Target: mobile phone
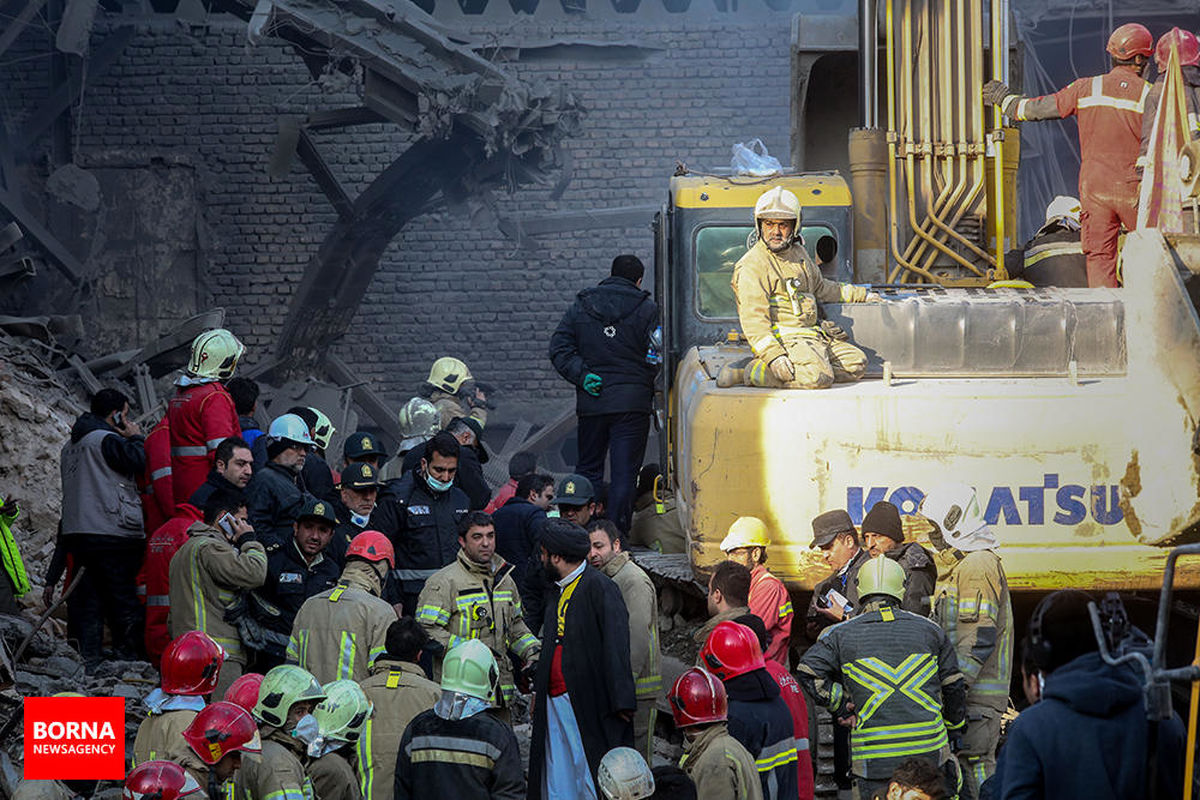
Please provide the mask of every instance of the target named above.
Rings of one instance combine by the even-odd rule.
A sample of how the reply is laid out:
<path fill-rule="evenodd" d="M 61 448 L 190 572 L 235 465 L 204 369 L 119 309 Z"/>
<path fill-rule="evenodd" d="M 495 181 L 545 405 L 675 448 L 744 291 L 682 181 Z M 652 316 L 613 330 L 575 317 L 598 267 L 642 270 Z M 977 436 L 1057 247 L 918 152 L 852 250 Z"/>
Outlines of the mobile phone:
<path fill-rule="evenodd" d="M 124 421 L 123 414 L 120 410 L 114 413 L 114 423 L 115 427 L 120 428 L 124 427 Z"/>
<path fill-rule="evenodd" d="M 846 614 L 849 615 L 853 607 L 849 600 L 843 595 L 835 589 L 830 589 L 825 596 L 825 604 L 827 608 L 833 600 L 839 605 L 844 608 Z"/>
<path fill-rule="evenodd" d="M 235 518 L 229 512 L 225 512 L 217 521 L 217 525 L 225 534 L 228 539 L 232 540 L 235 536 L 234 525 Z"/>

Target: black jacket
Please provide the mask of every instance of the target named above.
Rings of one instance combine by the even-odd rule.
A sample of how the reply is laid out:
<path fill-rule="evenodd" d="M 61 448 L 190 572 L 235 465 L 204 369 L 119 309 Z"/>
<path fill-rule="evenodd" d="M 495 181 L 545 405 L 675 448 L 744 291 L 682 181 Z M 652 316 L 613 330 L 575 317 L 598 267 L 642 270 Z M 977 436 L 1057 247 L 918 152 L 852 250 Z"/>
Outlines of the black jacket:
<path fill-rule="evenodd" d="M 493 514 L 496 536 L 496 552 L 514 566 L 513 578 L 522 594 L 522 604 L 526 606 L 525 579 L 531 556 L 537 555 L 540 538 L 540 528 L 547 518 L 544 510 L 525 499 L 513 497 Z M 540 624 L 540 613 L 535 617 Z"/>
<path fill-rule="evenodd" d="M 133 478 L 139 478 L 146 470 L 146 457 L 144 449 L 144 436 L 134 436 L 127 438 L 119 436 L 105 436 L 101 443 L 101 453 L 106 464 L 117 473 Z M 116 430 L 103 419 L 89 412 L 85 412 L 74 423 L 71 432 L 71 440 L 74 444 L 93 431 L 100 429 L 116 432 Z"/>
<path fill-rule="evenodd" d="M 930 553 L 923 547 L 915 542 L 907 542 L 888 552 L 887 556 L 898 563 L 904 569 L 906 576 L 905 595 L 901 603 L 901 608 L 921 616 L 930 616 L 931 598 L 937 582 L 937 567 Z"/>
<path fill-rule="evenodd" d="M 252 613 L 261 625 L 284 636 L 285 640 L 290 635 L 295 617 L 305 600 L 335 586 L 342 570 L 333 559 L 325 555 L 312 565 L 306 563 L 294 542 L 294 537 L 266 545 L 268 564 L 267 577 L 263 585 L 252 592 L 267 603 L 251 603 Z M 286 641 L 276 652 L 270 647 L 267 651 L 270 655 L 281 658 L 285 655 Z"/>
<path fill-rule="evenodd" d="M 817 610 L 818 602 L 830 588 L 835 589 L 849 600 L 857 612 L 859 603 L 856 579 L 859 568 L 869 557 L 869 553 L 861 546 L 844 573 L 835 573 L 821 582 L 814 588 L 806 614 L 806 634 L 814 642 L 822 629 L 834 624 L 830 618 Z"/>
<path fill-rule="evenodd" d="M 322 500 L 331 503 L 341 499 L 335 487 L 331 471 L 327 462 L 320 456 L 313 451 L 307 454 L 302 474 L 303 484 L 307 492 Z"/>
<path fill-rule="evenodd" d="M 797 757 L 795 750 L 795 726 L 790 710 L 781 696 L 778 684 L 764 668 L 728 679 L 724 682 L 728 697 L 728 723 L 730 735 L 741 743 L 758 763 L 764 800 L 790 800 L 799 793 Z"/>
<path fill-rule="evenodd" d="M 459 549 L 457 525 L 469 509 L 469 499 L 457 486 L 443 493 L 433 493 L 422 474 L 410 472 L 387 484 L 380 493 L 374 510 L 368 523 L 368 529 L 380 531 L 389 537 L 395 550 L 396 562 L 393 574 L 405 594 L 418 594 L 431 574 L 454 561 Z"/>
<path fill-rule="evenodd" d="M 241 494 L 244 490 L 229 481 L 214 468 L 210 472 L 204 483 L 199 486 L 187 502 L 202 511 L 214 492 L 220 489 Z"/>
<path fill-rule="evenodd" d="M 299 486 L 295 474 L 271 461 L 261 469 L 257 469 L 244 492 L 247 502 L 248 520 L 254 529 L 257 539 L 265 545 L 275 542 L 286 542 L 294 536 L 293 526 L 304 500 L 304 494 Z"/>
<path fill-rule="evenodd" d="M 574 303 L 564 315 L 550 341 L 549 356 L 559 374 L 577 387 L 577 416 L 651 411 L 656 368 L 646 360 L 652 333 L 658 324 L 659 312 L 649 293 L 638 288 L 626 278 L 609 277 L 598 285 L 579 292 Z M 589 373 L 600 375 L 602 382 L 599 397 L 593 397 L 583 390 L 584 376 Z"/>
<path fill-rule="evenodd" d="M 491 490 L 483 475 L 482 465 L 473 447 L 460 447 L 457 470 L 453 482 L 455 486 L 466 494 L 470 503 L 470 510 L 481 510 L 490 502 Z M 419 467 L 424 454 L 424 447 L 417 447 L 405 454 L 401 463 L 402 475 L 414 474 Z"/>
<path fill-rule="evenodd" d="M 418 714 L 405 730 L 400 744 L 395 773 L 394 800 L 409 800 L 413 798 L 441 798 L 445 800 L 525 800 L 524 772 L 517 740 L 513 730 L 486 711 L 461 720 L 443 720 L 431 709 Z"/>

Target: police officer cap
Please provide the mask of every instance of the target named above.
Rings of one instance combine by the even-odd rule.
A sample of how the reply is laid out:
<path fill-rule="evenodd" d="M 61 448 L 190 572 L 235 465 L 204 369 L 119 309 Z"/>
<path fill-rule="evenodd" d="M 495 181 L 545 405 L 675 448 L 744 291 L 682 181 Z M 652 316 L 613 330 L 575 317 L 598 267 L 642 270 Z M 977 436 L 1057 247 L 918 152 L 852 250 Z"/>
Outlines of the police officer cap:
<path fill-rule="evenodd" d="M 331 526 L 336 526 L 338 522 L 333 507 L 329 502 L 310 496 L 306 496 L 296 520 L 316 519 L 327 523 Z"/>
<path fill-rule="evenodd" d="M 814 535 L 810 547 L 818 548 L 823 547 L 833 542 L 837 536 L 843 533 L 856 534 L 855 528 L 848 512 L 842 509 L 837 509 L 822 513 L 812 520 L 812 527 Z"/>
<path fill-rule="evenodd" d="M 580 526 L 567 520 L 556 518 L 546 519 L 542 532 L 541 543 L 548 553 L 552 555 L 557 555 L 572 561 L 579 561 L 586 557 L 590 550 L 590 541 L 587 532 Z"/>
<path fill-rule="evenodd" d="M 379 473 L 377 468 L 367 463 L 354 463 L 347 466 L 341 473 L 339 488 L 346 488 L 360 490 L 379 487 Z"/>
<path fill-rule="evenodd" d="M 371 455 L 385 456 L 386 452 L 383 448 L 377 437 L 370 433 L 363 431 L 356 431 L 345 439 L 343 451 L 345 458 L 359 458 Z"/>
<path fill-rule="evenodd" d="M 580 474 L 569 474 L 562 479 L 557 488 L 555 503 L 560 506 L 579 506 L 586 505 L 594 499 L 594 489 L 590 480 Z"/>

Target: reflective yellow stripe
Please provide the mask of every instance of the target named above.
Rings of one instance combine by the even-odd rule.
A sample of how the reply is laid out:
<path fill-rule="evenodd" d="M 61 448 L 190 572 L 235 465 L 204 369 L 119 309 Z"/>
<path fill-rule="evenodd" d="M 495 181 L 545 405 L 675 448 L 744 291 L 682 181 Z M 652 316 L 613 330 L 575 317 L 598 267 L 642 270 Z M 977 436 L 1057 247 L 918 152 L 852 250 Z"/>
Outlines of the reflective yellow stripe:
<path fill-rule="evenodd" d="M 342 679 L 354 678 L 353 670 L 356 653 L 356 636 L 348 631 L 342 631 L 339 646 L 339 655 L 337 665 L 337 678 Z"/>
<path fill-rule="evenodd" d="M 360 780 L 360 787 L 363 800 L 373 800 L 373 784 L 375 767 L 372 755 L 373 720 L 369 715 L 365 723 L 363 734 L 356 745 L 358 758 L 357 762 Z M 391 676 L 398 673 L 389 673 L 388 680 L 390 684 Z M 389 689 L 395 687 L 389 685 Z"/>

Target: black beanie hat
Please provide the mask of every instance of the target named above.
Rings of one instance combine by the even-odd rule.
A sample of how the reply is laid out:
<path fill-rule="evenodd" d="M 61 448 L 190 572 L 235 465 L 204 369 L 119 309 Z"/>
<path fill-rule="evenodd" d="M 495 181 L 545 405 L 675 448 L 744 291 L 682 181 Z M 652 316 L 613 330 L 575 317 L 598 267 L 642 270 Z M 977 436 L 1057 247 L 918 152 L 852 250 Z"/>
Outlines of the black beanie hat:
<path fill-rule="evenodd" d="M 862 534 L 872 533 L 888 537 L 899 543 L 904 542 L 904 534 L 898 510 L 894 504 L 886 501 L 880 501 L 875 504 L 866 515 L 861 526 Z"/>

